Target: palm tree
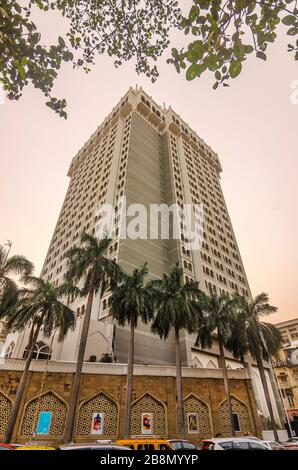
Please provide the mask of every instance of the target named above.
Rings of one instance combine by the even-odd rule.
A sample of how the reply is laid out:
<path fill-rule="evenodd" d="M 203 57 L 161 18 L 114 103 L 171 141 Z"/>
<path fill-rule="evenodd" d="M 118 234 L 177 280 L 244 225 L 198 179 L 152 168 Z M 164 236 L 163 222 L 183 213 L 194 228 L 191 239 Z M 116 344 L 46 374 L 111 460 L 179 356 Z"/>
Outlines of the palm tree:
<path fill-rule="evenodd" d="M 269 304 L 269 296 L 265 293 L 261 293 L 254 298 L 251 302 L 247 302 L 243 297 L 242 302 L 242 310 L 245 328 L 247 348 L 251 355 L 256 360 L 260 375 L 262 384 L 269 412 L 275 438 L 278 441 L 277 427 L 275 421 L 272 404 L 268 388 L 263 360 L 269 361 L 272 356 L 276 354 L 282 345 L 282 337 L 280 331 L 272 324 L 260 321 L 262 318 L 277 312 L 277 308 Z"/>
<path fill-rule="evenodd" d="M 150 287 L 150 283 L 144 283 L 148 272 L 147 263 L 140 269 L 135 269 L 131 275 L 125 272 L 121 271 L 117 283 L 112 290 L 111 303 L 111 308 L 112 316 L 120 326 L 130 325 L 130 335 L 128 356 L 125 413 L 125 423 L 124 438 L 128 439 L 130 435 L 130 427 L 131 405 L 134 358 L 134 335 L 139 319 L 146 324 L 153 319 L 154 309 L 152 298 L 153 291 Z"/>
<path fill-rule="evenodd" d="M 72 441 L 73 432 L 81 378 L 83 362 L 85 353 L 92 308 L 94 296 L 98 293 L 103 294 L 108 285 L 108 280 L 113 281 L 117 272 L 117 264 L 106 257 L 108 248 L 111 242 L 109 238 L 98 239 L 89 234 L 83 232 L 81 236 L 81 246 L 77 247 L 73 247 L 65 254 L 68 258 L 69 266 L 65 276 L 66 281 L 71 284 L 82 283 L 81 296 L 87 297 L 87 303 L 83 323 L 80 341 L 75 375 L 72 390 L 71 401 L 67 419 L 66 427 L 65 440 L 68 443 Z"/>
<path fill-rule="evenodd" d="M 4 316 L 7 309 L 16 302 L 18 293 L 18 288 L 16 282 L 10 277 L 17 275 L 28 276 L 32 274 L 34 268 L 32 263 L 24 257 L 19 255 L 14 255 L 9 258 L 9 250 L 7 250 L 2 246 L 0 244 L 0 317 Z"/>
<path fill-rule="evenodd" d="M 220 365 L 222 369 L 225 391 L 227 398 L 227 402 L 232 436 L 235 436 L 235 429 L 234 425 L 229 382 L 224 349 L 225 348 L 232 352 L 235 357 L 243 357 L 243 351 L 241 347 L 242 336 L 240 330 L 238 337 L 233 332 L 238 331 L 237 314 L 237 308 L 239 305 L 239 296 L 234 296 L 231 298 L 226 294 L 217 295 L 216 293 L 210 293 L 206 298 L 206 302 L 204 306 L 205 317 L 199 328 L 196 342 L 196 346 L 200 345 L 203 348 L 212 346 L 213 342 L 217 339 L 220 357 Z"/>
<path fill-rule="evenodd" d="M 5 442 L 10 442 L 12 437 L 17 417 L 19 412 L 22 399 L 34 350 L 39 333 L 42 331 L 44 337 L 49 338 L 54 331 L 58 330 L 58 340 L 62 342 L 69 330 L 73 330 L 75 326 L 75 316 L 72 310 L 60 300 L 69 293 L 69 286 L 64 285 L 56 286 L 39 278 L 31 277 L 26 281 L 31 284 L 32 289 L 25 289 L 21 291 L 18 301 L 8 312 L 7 317 L 7 327 L 12 331 L 21 331 L 30 326 L 31 326 L 31 332 L 23 371 L 8 425 Z"/>
<path fill-rule="evenodd" d="M 180 343 L 180 331 L 185 330 L 190 334 L 197 330 L 200 319 L 201 308 L 200 304 L 203 294 L 200 290 L 197 282 L 191 281 L 184 283 L 183 270 L 176 264 L 169 274 L 163 274 L 162 279 L 150 282 L 155 293 L 154 298 L 156 302 L 156 316 L 152 326 L 152 331 L 158 334 L 161 338 L 166 339 L 172 328 L 174 329 L 175 341 L 176 382 L 177 390 L 178 433 L 179 437 L 184 438 L 184 417 L 182 387 L 181 360 Z"/>

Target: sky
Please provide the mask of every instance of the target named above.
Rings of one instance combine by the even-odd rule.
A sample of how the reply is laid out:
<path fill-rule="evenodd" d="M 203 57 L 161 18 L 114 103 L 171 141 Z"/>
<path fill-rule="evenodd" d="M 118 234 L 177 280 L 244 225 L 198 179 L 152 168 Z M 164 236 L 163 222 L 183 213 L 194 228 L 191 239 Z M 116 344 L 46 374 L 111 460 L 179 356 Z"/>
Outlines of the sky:
<path fill-rule="evenodd" d="M 231 83 L 231 88 L 211 89 L 214 82 L 212 74 L 190 82 L 166 63 L 166 55 L 159 62 L 160 77 L 154 85 L 146 77 L 136 75 L 132 61 L 116 70 L 110 57 L 99 56 L 90 74 L 74 70 L 68 63 L 61 69 L 54 91 L 55 96 L 67 98 L 68 120 L 62 119 L 46 106 L 42 93 L 30 87 L 26 89 L 18 102 L 5 101 L 0 107 L 1 168 L 0 177 L 0 245 L 8 239 L 13 242 L 11 253 L 23 254 L 36 264 L 36 275 L 40 272 L 68 185 L 67 171 L 72 159 L 112 108 L 131 86 L 139 85 L 160 104 L 170 105 L 219 155 L 223 167 L 222 186 L 253 296 L 263 291 L 269 294 L 271 303 L 279 308 L 277 314 L 268 319 L 274 323 L 297 317 L 298 253 L 296 242 L 298 235 L 297 202 L 298 197 L 297 170 L 298 105 L 291 103 L 291 84 L 298 79 L 298 69 L 292 55 L 287 52 L 287 38 L 283 37 L 269 48 L 267 63 L 251 57 L 245 64 L 241 75 Z M 50 16 L 40 22 L 44 39 L 54 41 L 63 30 L 63 25 Z"/>

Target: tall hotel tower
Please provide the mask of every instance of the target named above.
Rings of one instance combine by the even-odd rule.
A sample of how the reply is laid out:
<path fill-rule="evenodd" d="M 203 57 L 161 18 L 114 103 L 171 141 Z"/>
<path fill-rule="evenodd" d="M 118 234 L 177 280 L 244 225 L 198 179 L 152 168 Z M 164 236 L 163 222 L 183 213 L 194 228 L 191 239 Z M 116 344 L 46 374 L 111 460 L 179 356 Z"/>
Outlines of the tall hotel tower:
<path fill-rule="evenodd" d="M 141 89 L 130 89 L 70 163 L 69 174 L 70 182 L 42 271 L 42 277 L 56 284 L 63 282 L 63 277 L 67 268 L 66 251 L 79 242 L 82 230 L 94 233 L 98 217 L 95 210 L 99 204 L 106 203 L 113 205 L 115 212 L 116 231 L 108 255 L 119 263 L 124 270 L 130 272 L 147 261 L 150 278 L 160 278 L 163 272 L 168 273 L 177 261 L 183 268 L 185 278 L 198 280 L 203 291 L 232 293 L 236 291 L 250 299 L 251 294 L 220 184 L 221 165 L 217 155 L 172 109 L 159 106 Z M 189 250 L 183 223 L 179 225 L 181 239 L 120 239 L 120 228 L 119 201 L 124 195 L 128 206 L 135 203 L 142 204 L 147 208 L 152 204 L 202 204 L 204 209 L 203 246 L 198 250 Z M 115 325 L 109 311 L 109 294 L 94 300 L 85 360 L 93 355 L 99 360 L 104 353 L 112 354 L 119 362 L 126 362 L 129 330 Z M 174 344 L 172 336 L 164 342 L 150 332 L 150 327 L 141 324 L 135 333 L 135 363 L 169 365 L 174 364 Z M 63 343 L 53 342 L 51 352 L 48 342 L 41 338 L 36 353 L 36 358 L 44 358 L 50 351 L 52 360 L 72 361 L 76 358 L 86 299 L 70 299 L 70 306 L 77 314 L 77 328 Z M 217 367 L 217 350 L 201 351 L 194 347 L 194 337 L 181 334 L 182 364 Z M 22 357 L 28 341 L 26 332 L 15 339 L 14 356 Z"/>

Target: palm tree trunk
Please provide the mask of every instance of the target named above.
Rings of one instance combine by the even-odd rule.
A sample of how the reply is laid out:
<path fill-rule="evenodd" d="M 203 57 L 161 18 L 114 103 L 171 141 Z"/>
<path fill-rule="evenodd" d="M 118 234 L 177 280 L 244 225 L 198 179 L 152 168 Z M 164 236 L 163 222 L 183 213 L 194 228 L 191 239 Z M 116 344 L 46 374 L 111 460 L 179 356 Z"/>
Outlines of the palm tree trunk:
<path fill-rule="evenodd" d="M 132 389 L 133 376 L 134 356 L 134 338 L 135 328 L 134 323 L 135 322 L 131 321 L 131 325 L 130 336 L 128 356 L 127 375 L 126 391 L 125 412 L 125 421 L 124 438 L 129 440 L 130 436 L 130 431 L 131 411 Z"/>
<path fill-rule="evenodd" d="M 29 351 L 26 357 L 24 370 L 22 374 L 15 400 L 10 417 L 7 430 L 5 439 L 5 443 L 11 442 L 12 437 L 19 412 L 27 380 L 29 370 L 34 350 L 35 345 L 37 340 L 41 325 L 37 325 L 34 333 L 32 339 Z"/>
<path fill-rule="evenodd" d="M 29 336 L 27 349 L 23 357 L 25 359 L 26 359 L 30 350 L 33 338 L 34 330 L 34 325 L 32 325 L 32 328 L 31 328 Z"/>
<path fill-rule="evenodd" d="M 77 406 L 81 379 L 82 369 L 87 340 L 88 334 L 91 315 L 92 306 L 94 294 L 94 289 L 92 288 L 89 292 L 87 302 L 86 310 L 84 318 L 81 336 L 80 341 L 77 361 L 76 368 L 72 390 L 71 401 L 68 413 L 66 425 L 65 438 L 65 443 L 70 443 L 72 440 Z"/>
<path fill-rule="evenodd" d="M 257 364 L 260 374 L 262 384 L 265 396 L 266 401 L 268 408 L 274 434 L 274 439 L 278 442 L 279 440 L 274 416 L 273 411 L 271 400 L 269 392 L 265 374 L 265 371 L 262 359 L 259 354 L 258 356 L 257 354 L 256 361 L 257 359 Z"/>
<path fill-rule="evenodd" d="M 224 384 L 225 392 L 227 397 L 228 411 L 230 421 L 231 429 L 231 433 L 234 438 L 235 435 L 235 430 L 234 425 L 232 408 L 231 399 L 230 389 L 227 370 L 225 358 L 224 349 L 222 342 L 218 339 L 221 366 L 223 373 Z"/>
<path fill-rule="evenodd" d="M 175 327 L 175 349 L 176 371 L 176 376 L 177 398 L 177 403 L 178 425 L 178 437 L 183 438 L 185 433 L 184 428 L 184 417 L 183 404 L 182 385 L 181 362 L 180 346 L 179 329 Z"/>

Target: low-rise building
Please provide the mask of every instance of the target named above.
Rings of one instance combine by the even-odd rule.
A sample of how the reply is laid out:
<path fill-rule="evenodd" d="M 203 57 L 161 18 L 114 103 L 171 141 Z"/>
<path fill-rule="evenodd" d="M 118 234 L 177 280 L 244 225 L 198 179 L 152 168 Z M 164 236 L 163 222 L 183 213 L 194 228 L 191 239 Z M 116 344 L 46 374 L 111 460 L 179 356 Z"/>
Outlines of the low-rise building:
<path fill-rule="evenodd" d="M 283 346 L 277 355 L 273 359 L 272 363 L 283 403 L 289 419 L 295 427 L 295 420 L 298 424 L 298 318 L 286 321 L 275 325 L 281 332 L 283 339 Z"/>

